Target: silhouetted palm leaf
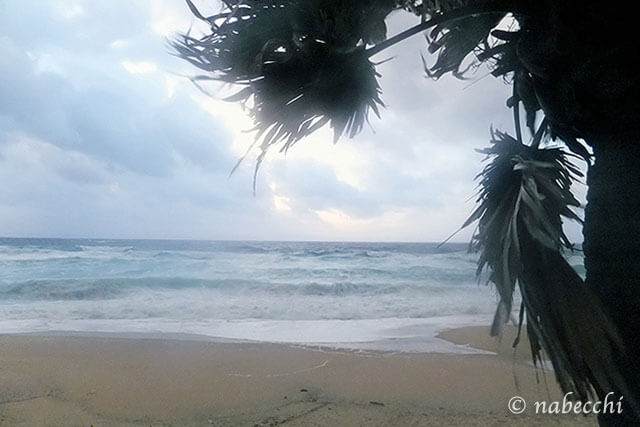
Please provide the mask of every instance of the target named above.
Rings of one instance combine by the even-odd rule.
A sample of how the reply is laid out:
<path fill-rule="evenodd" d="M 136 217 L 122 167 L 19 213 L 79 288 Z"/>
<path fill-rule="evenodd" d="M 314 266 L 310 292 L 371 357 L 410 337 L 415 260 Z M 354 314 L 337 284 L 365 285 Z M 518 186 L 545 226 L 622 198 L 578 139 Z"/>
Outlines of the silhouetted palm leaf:
<path fill-rule="evenodd" d="M 437 26 L 430 32 L 429 49 L 431 53 L 438 52 L 437 62 L 432 66 L 424 69 L 430 77 L 438 78 L 445 74 L 450 72 L 458 78 L 463 78 L 465 72 L 469 70 L 474 63 L 464 64 L 469 55 L 477 49 L 479 45 L 487 40 L 492 30 L 504 18 L 504 12 L 471 16 L 459 19 L 447 21 Z"/>
<path fill-rule="evenodd" d="M 615 327 L 602 309 L 600 302 L 563 257 L 562 248 L 571 246 L 562 228 L 562 218 L 581 220 L 570 208 L 579 206 L 570 189 L 573 178 L 582 175 L 559 148 L 542 149 L 526 146 L 507 134 L 495 132 L 492 146 L 482 151 L 492 159 L 480 175 L 479 206 L 463 226 L 479 221 L 472 243 L 472 248 L 480 252 L 478 274 L 488 266 L 491 280 L 496 285 L 501 299 L 492 326 L 492 334 L 499 334 L 511 311 L 514 290 L 518 283 L 522 299 L 520 327 L 526 312 L 528 334 L 535 363 L 542 362 L 541 349 L 545 350 L 553 363 L 558 380 L 565 391 L 573 391 L 581 400 L 595 397 L 594 393 L 613 390 L 615 386 L 626 390 L 624 378 L 618 370 L 614 369 L 613 356 L 624 351 Z"/>
<path fill-rule="evenodd" d="M 200 39 L 186 35 L 173 43 L 177 54 L 210 74 L 200 77 L 245 86 L 226 100 L 240 102 L 247 106 L 254 121 L 256 134 L 263 152 L 276 143 L 284 141 L 283 151 L 328 122 L 333 129 L 335 140 L 344 133 L 353 136 L 361 130 L 370 109 L 379 116 L 379 107 L 383 106 L 375 68 L 365 53 L 366 44 L 382 40 L 386 35 L 385 17 L 395 5 L 395 1 L 377 0 L 365 6 L 349 1 L 312 0 L 260 0 L 228 1 L 228 8 L 222 13 L 210 18 L 202 17 L 212 24 L 212 34 Z"/>

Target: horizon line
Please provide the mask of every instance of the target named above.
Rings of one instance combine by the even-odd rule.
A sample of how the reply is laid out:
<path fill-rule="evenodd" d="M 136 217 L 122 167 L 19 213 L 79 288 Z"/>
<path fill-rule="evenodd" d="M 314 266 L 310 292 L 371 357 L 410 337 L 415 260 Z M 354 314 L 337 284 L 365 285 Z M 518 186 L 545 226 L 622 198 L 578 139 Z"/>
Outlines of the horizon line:
<path fill-rule="evenodd" d="M 222 238 L 204 239 L 182 238 L 157 238 L 125 237 L 54 237 L 32 236 L 0 236 L 0 239 L 27 240 L 89 240 L 122 241 L 126 240 L 131 241 L 182 241 L 205 242 L 262 242 L 285 243 L 384 243 L 427 244 L 442 244 L 443 246 L 449 244 L 469 244 L 471 241 L 450 241 L 444 242 L 420 240 L 421 241 L 387 240 L 325 240 L 303 239 L 299 240 L 283 239 L 226 239 Z"/>

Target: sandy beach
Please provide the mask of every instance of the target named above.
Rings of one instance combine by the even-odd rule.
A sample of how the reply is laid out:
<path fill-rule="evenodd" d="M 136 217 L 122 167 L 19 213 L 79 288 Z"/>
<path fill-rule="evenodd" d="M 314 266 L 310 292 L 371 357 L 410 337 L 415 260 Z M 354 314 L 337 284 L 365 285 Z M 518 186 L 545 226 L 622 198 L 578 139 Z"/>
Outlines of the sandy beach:
<path fill-rule="evenodd" d="M 517 394 L 528 401 L 556 399 L 560 396 L 551 373 L 546 374 L 548 386 L 539 370 L 540 384 L 536 379 L 536 371 L 529 365 L 524 345 L 514 357 L 508 335 L 500 343 L 488 337 L 486 328 L 473 327 L 447 331 L 440 336 L 445 339 L 498 352 L 494 355 L 461 355 L 392 353 L 357 353 L 269 344 L 214 343 L 195 340 L 57 336 L 0 336 L 0 425 L 15 426 L 113 426 L 183 426 L 275 426 L 372 425 L 376 426 L 481 425 L 595 425 L 595 419 L 581 416 L 535 415 L 531 410 L 519 415 L 509 414 L 506 402 Z"/>

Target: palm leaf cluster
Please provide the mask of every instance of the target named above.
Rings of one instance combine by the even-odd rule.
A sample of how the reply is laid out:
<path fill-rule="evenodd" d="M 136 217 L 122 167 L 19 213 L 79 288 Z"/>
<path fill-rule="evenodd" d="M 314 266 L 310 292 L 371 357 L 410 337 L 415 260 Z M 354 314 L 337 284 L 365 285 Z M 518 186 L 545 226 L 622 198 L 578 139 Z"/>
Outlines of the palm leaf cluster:
<path fill-rule="evenodd" d="M 500 305 L 507 309 L 497 311 L 496 318 L 503 318 L 491 328 L 497 332 L 506 320 L 502 312 L 510 312 L 512 297 L 520 270 L 519 265 L 521 259 L 519 239 L 520 232 L 525 231 L 550 249 L 558 251 L 563 247 L 571 246 L 562 228 L 562 217 L 580 221 L 580 218 L 569 208 L 580 206 L 570 190 L 573 176 L 581 176 L 580 171 L 571 163 L 560 149 L 537 149 L 523 144 L 508 134 L 497 131 L 493 133 L 492 146 L 480 151 L 493 159 L 478 176 L 480 189 L 477 201 L 478 206 L 462 227 L 479 221 L 477 232 L 472 243 L 472 249 L 481 252 L 478 264 L 478 276 L 484 267 L 489 266 L 492 271 L 490 279 L 497 286 L 501 299 Z"/>
<path fill-rule="evenodd" d="M 560 148 L 539 148 L 526 145 L 505 133 L 495 132 L 491 147 L 483 151 L 491 161 L 478 177 L 480 182 L 478 207 L 464 225 L 479 221 L 472 243 L 472 248 L 480 252 L 478 273 L 488 267 L 491 281 L 496 285 L 500 299 L 492 327 L 493 335 L 499 334 L 511 311 L 516 284 L 522 297 L 519 329 L 525 317 L 529 340 L 535 363 L 542 363 L 541 349 L 545 350 L 553 363 L 558 380 L 565 391 L 572 391 L 581 399 L 592 398 L 596 394 L 609 391 L 624 384 L 624 379 L 620 372 L 611 369 L 613 356 L 624 351 L 613 325 L 602 309 L 599 301 L 565 259 L 561 248 L 572 248 L 562 228 L 562 218 L 581 221 L 571 208 L 580 206 L 570 190 L 572 180 L 582 175 Z"/>
<path fill-rule="evenodd" d="M 542 105 L 540 99 L 545 98 L 541 92 L 550 76 L 548 60 L 551 49 L 539 42 L 539 32 L 540 22 L 532 17 L 540 14 L 541 6 L 531 2 L 477 1 L 461 5 L 458 0 L 449 2 L 429 2 L 424 5 L 432 3 L 431 7 L 449 11 L 444 13 L 445 19 L 431 30 L 427 38 L 429 52 L 436 55 L 436 62 L 431 66 L 424 60 L 425 73 L 436 79 L 448 73 L 460 78 L 465 78 L 467 72 L 477 69 L 480 64 L 489 64 L 492 76 L 510 79 L 513 84 L 513 94 L 507 101 L 507 106 L 513 108 L 518 139 L 521 139 L 520 129 L 520 104 L 524 108 L 526 125 L 532 133 L 540 130 L 538 141 L 547 136 L 561 139 L 570 150 L 588 160 L 591 156 L 579 140 L 580 134 L 569 124 L 548 112 L 562 108 L 556 105 Z M 429 16 L 438 16 L 444 14 L 437 9 L 421 10 Z M 543 109 L 547 120 L 544 126 L 536 127 Z M 455 13 L 466 8 L 470 12 L 460 17 Z M 447 14 L 454 15 L 454 19 L 446 19 Z M 505 22 L 510 23 L 506 30 Z"/>
<path fill-rule="evenodd" d="M 481 43 L 486 43 L 492 29 L 497 26 L 504 16 L 504 12 L 498 12 L 485 14 L 478 16 L 468 16 L 453 20 L 447 20 L 433 28 L 428 35 L 429 43 L 428 49 L 430 53 L 438 53 L 436 63 L 430 67 L 425 64 L 425 71 L 431 78 L 438 78 L 445 74 L 450 73 L 459 78 L 463 78 L 466 72 L 473 67 L 474 61 L 464 63 L 468 56 L 477 49 Z"/>
<path fill-rule="evenodd" d="M 262 156 L 271 145 L 284 141 L 283 150 L 327 123 L 333 128 L 336 140 L 344 133 L 352 136 L 362 129 L 370 110 L 379 115 L 379 107 L 383 106 L 375 68 L 366 54 L 365 46 L 386 38 L 385 17 L 396 5 L 394 0 L 377 0 L 361 5 L 346 0 L 228 0 L 222 13 L 204 18 L 189 0 L 189 4 L 195 14 L 211 24 L 212 33 L 198 40 L 188 34 L 172 42 L 177 54 L 207 73 L 195 79 L 211 79 L 242 86 L 241 90 L 226 100 L 240 102 L 247 106 L 255 124 L 256 140 L 261 140 Z"/>

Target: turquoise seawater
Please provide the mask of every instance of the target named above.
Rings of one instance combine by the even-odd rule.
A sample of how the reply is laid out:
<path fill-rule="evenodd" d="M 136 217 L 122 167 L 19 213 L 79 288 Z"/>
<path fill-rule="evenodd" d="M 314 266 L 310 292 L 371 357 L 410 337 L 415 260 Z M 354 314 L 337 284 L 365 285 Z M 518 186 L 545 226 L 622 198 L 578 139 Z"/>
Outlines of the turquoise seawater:
<path fill-rule="evenodd" d="M 436 331 L 445 327 L 489 322 L 496 304 L 495 290 L 475 278 L 476 255 L 467 253 L 466 244 L 402 243 L 263 242 L 57 239 L 24 239 L 0 238 L 0 333 L 49 332 L 53 331 L 104 332 L 187 333 L 219 338 L 336 345 L 353 348 L 376 348 L 439 352 L 442 342 L 434 338 Z"/>

